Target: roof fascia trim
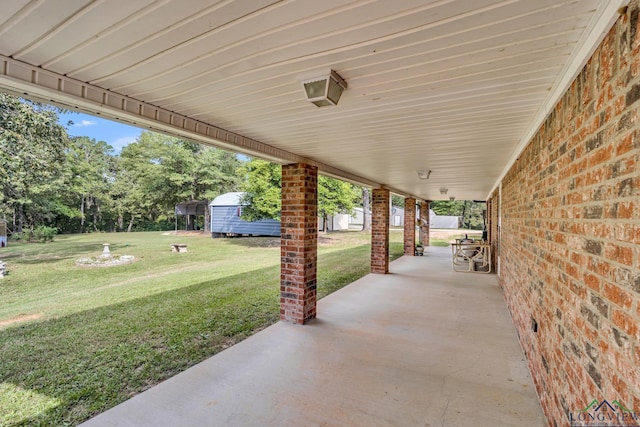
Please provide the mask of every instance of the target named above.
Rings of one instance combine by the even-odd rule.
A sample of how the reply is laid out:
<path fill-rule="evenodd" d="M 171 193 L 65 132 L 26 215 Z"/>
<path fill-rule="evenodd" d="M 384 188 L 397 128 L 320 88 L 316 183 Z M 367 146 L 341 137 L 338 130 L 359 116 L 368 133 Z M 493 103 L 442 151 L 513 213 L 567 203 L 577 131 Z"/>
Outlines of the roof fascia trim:
<path fill-rule="evenodd" d="M 207 123 L 126 96 L 22 62 L 0 54 L 0 88 L 15 95 L 106 118 L 149 130 L 198 141 L 210 145 L 282 164 L 293 163 L 306 163 L 317 167 L 324 174 L 367 187 L 379 188 L 385 185 L 334 167 L 258 141 Z"/>

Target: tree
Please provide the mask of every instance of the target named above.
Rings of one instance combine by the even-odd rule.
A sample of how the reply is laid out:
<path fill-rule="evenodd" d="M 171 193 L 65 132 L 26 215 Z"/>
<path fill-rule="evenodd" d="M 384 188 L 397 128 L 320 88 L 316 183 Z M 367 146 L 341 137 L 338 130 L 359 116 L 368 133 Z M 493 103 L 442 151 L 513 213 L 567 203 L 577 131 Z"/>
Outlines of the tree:
<path fill-rule="evenodd" d="M 125 218 L 128 218 L 127 231 L 131 231 L 137 218 L 141 218 L 145 210 L 144 201 L 145 200 L 141 183 L 135 180 L 135 174 L 131 171 L 124 167 L 125 160 L 121 157 L 115 157 L 113 168 L 115 178 L 109 188 L 109 199 L 110 203 L 109 210 L 115 219 L 115 223 L 113 229 L 119 231 L 124 231 Z"/>
<path fill-rule="evenodd" d="M 258 159 L 253 159 L 245 164 L 245 182 L 242 187 L 244 194 L 241 200 L 244 206 L 242 212 L 242 218 L 248 221 L 254 221 L 262 219 L 273 219 L 280 220 L 281 210 L 281 167 L 277 164 Z M 318 215 L 326 222 L 329 216 L 338 213 L 351 211 L 360 197 L 360 190 L 355 186 L 347 182 L 324 176 L 318 176 Z"/>
<path fill-rule="evenodd" d="M 393 194 L 391 196 L 391 205 L 404 208 L 404 197 Z"/>
<path fill-rule="evenodd" d="M 280 220 L 281 210 L 281 166 L 275 163 L 259 159 L 253 159 L 244 164 L 245 180 L 241 187 L 244 194 L 240 202 L 244 205 L 242 212 L 242 218 L 248 221 L 255 221 L 263 219 L 273 219 Z"/>
<path fill-rule="evenodd" d="M 196 144 L 196 147 L 192 147 L 190 156 L 195 159 L 187 185 L 189 188 L 188 198 L 182 200 L 211 200 L 221 194 L 233 191 L 238 191 L 242 182 L 241 167 L 241 163 L 235 153 L 223 150 Z"/>
<path fill-rule="evenodd" d="M 66 151 L 66 159 L 65 176 L 69 190 L 67 194 L 68 202 L 65 207 L 77 206 L 77 210 L 73 216 L 80 220 L 79 231 L 84 233 L 87 217 L 91 218 L 91 227 L 95 231 L 102 229 L 101 222 L 104 205 L 108 206 L 109 188 L 110 184 L 115 178 L 113 172 L 113 148 L 104 141 L 98 141 L 85 137 L 74 137 L 69 140 L 69 145 Z M 68 212 L 74 213 L 69 208 Z"/>
<path fill-rule="evenodd" d="M 334 178 L 323 176 L 318 176 L 318 216 L 322 218 L 324 223 L 324 230 L 328 230 L 328 217 L 340 213 L 349 213 L 351 214 L 356 202 L 359 198 L 359 189 L 351 184 Z"/>
<path fill-rule="evenodd" d="M 126 201 L 126 205 L 120 204 L 120 218 L 127 213 L 129 220 L 128 230 L 132 230 L 135 222 L 165 222 L 174 217 L 174 206 L 183 201 L 209 200 L 222 193 L 237 190 L 240 184 L 240 176 L 238 171 L 240 163 L 234 154 L 197 143 L 151 132 L 143 132 L 137 140 L 123 149 L 120 156 L 120 163 L 118 180 L 125 184 L 115 186 L 117 200 Z M 130 212 L 123 212 L 127 206 Z"/>
<path fill-rule="evenodd" d="M 475 229 L 482 229 L 484 224 L 483 215 L 483 211 L 485 208 L 485 204 L 483 203 L 472 201 L 432 201 L 429 207 L 438 215 L 449 215 L 461 217 L 460 226 L 464 228 Z"/>
<path fill-rule="evenodd" d="M 13 231 L 21 234 L 24 227 L 33 227 L 39 223 L 50 223 L 55 217 L 57 208 L 54 202 L 56 193 L 60 191 L 66 144 L 68 139 L 65 128 L 57 123 L 57 109 L 37 103 L 29 102 L 0 92 L 0 181 L 2 186 L 0 205 L 3 214 L 13 218 Z"/>
<path fill-rule="evenodd" d="M 363 223 L 362 231 L 370 231 L 372 223 L 371 221 L 370 206 L 370 193 L 368 188 L 364 187 L 362 189 Z"/>
<path fill-rule="evenodd" d="M 435 201 L 431 202 L 430 207 L 437 215 L 442 215 L 459 216 L 462 214 L 462 210 L 464 202 L 462 201 Z"/>
<path fill-rule="evenodd" d="M 137 141 L 124 148 L 120 156 L 114 155 L 113 150 L 108 144 L 85 137 L 69 138 L 64 127 L 58 124 L 58 109 L 27 101 L 0 93 L 0 216 L 13 218 L 13 230 L 21 234 L 23 227 L 32 228 L 38 225 L 55 225 L 59 230 L 69 232 L 93 230 L 132 230 L 136 227 L 168 228 L 173 226 L 174 208 L 178 202 L 211 199 L 220 194 L 239 189 L 241 178 L 239 171 L 240 162 L 235 154 L 196 143 L 150 132 L 142 132 Z"/>

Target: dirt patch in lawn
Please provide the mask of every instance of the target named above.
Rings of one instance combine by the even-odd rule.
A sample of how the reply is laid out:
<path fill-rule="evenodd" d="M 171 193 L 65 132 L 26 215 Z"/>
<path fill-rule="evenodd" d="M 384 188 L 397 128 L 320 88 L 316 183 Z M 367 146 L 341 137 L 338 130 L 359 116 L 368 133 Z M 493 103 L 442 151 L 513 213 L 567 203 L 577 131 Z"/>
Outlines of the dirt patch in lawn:
<path fill-rule="evenodd" d="M 22 314 L 17 316 L 6 320 L 0 320 L 0 327 L 8 326 L 11 325 L 32 320 L 36 320 L 42 317 L 44 315 L 41 313 L 37 314 L 30 314 L 32 315 Z"/>

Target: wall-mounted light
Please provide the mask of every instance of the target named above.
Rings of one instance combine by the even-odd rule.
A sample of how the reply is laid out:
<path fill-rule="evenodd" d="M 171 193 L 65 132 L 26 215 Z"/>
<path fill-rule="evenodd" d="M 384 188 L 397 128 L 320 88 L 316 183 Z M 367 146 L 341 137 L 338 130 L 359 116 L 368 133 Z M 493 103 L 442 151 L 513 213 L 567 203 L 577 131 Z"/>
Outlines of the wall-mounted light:
<path fill-rule="evenodd" d="M 439 190 L 441 195 L 446 195 L 448 191 L 449 190 L 445 187 L 441 187 Z"/>
<path fill-rule="evenodd" d="M 455 197 L 454 196 L 450 196 L 449 199 L 450 201 L 454 201 L 455 199 Z"/>
<path fill-rule="evenodd" d="M 428 171 L 422 170 L 418 170 L 417 172 L 419 179 L 424 180 L 425 180 L 429 179 L 431 172 L 431 170 L 426 170 Z"/>
<path fill-rule="evenodd" d="M 301 80 L 301 82 L 304 88 L 308 101 L 319 107 L 337 105 L 342 93 L 347 87 L 346 81 L 339 76 L 334 70 L 331 70 L 318 77 Z"/>

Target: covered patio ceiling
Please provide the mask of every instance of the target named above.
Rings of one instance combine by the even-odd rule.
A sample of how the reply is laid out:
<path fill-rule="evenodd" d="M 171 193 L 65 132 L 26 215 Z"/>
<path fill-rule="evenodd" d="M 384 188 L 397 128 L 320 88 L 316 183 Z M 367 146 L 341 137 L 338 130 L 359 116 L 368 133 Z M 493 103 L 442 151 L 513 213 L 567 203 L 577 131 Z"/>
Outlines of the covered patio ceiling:
<path fill-rule="evenodd" d="M 280 162 L 306 161 L 319 166 L 321 172 L 371 186 L 384 186 L 394 192 L 423 199 L 486 199 L 614 22 L 626 0 L 302 0 L 290 1 L 260 0 L 213 1 L 195 0 L 4 0 L 0 14 L 0 90 L 123 121 Z M 318 108 L 306 100 L 300 80 L 332 68 L 349 83 L 337 106 Z M 420 180 L 416 171 L 432 171 L 428 180 Z M 440 195 L 440 187 L 449 188 L 446 196 Z"/>

